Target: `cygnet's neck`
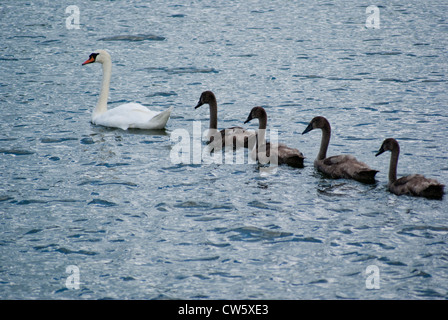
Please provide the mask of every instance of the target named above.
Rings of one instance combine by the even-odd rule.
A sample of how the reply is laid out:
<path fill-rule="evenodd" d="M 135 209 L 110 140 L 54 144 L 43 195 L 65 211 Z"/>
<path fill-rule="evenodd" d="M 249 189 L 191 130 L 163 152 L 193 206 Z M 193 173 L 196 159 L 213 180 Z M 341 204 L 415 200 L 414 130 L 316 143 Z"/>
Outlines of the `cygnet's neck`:
<path fill-rule="evenodd" d="M 322 160 L 326 158 L 327 150 L 328 148 L 331 135 L 331 128 L 328 122 L 321 128 L 322 132 L 322 135 L 320 149 L 317 158 L 318 160 Z"/>
<path fill-rule="evenodd" d="M 210 115 L 210 119 L 209 128 L 212 129 L 217 129 L 217 103 L 216 98 L 214 98 L 210 100 L 209 105 Z"/>
<path fill-rule="evenodd" d="M 398 161 L 400 150 L 400 148 L 398 144 L 397 143 L 391 151 L 391 154 L 389 172 L 389 184 L 391 184 L 397 180 L 397 171 Z"/>

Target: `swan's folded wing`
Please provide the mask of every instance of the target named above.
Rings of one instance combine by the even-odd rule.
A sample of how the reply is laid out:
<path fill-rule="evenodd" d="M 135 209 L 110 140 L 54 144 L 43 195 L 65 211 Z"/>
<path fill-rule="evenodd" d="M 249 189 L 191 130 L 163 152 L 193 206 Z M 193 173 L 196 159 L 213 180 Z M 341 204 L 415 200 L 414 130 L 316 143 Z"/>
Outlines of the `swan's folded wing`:
<path fill-rule="evenodd" d="M 340 165 L 345 162 L 350 161 L 356 160 L 353 156 L 349 155 L 335 155 L 337 156 L 332 156 L 324 159 L 323 162 L 323 164 L 329 166 L 336 165 Z"/>
<path fill-rule="evenodd" d="M 424 196 L 431 195 L 431 191 L 438 191 L 439 194 L 443 193 L 443 187 L 437 180 L 424 177 L 423 175 L 417 174 L 406 176 L 400 178 L 393 183 L 390 187 L 391 191 L 397 194 L 407 194 L 420 196 Z"/>
<path fill-rule="evenodd" d="M 145 121 L 138 124 L 138 128 L 145 129 L 161 129 L 165 128 L 167 122 L 170 117 L 173 107 L 171 107 L 166 110 L 162 112 L 155 112 L 155 115 L 154 115 L 150 118 Z M 134 126 L 130 126 L 131 128 Z"/>
<path fill-rule="evenodd" d="M 116 127 L 125 130 L 129 128 L 150 129 L 163 129 L 165 126 L 171 114 L 172 107 L 167 110 L 162 112 L 152 111 L 141 105 L 136 103 L 127 103 L 112 109 L 110 109 L 106 112 L 95 117 L 91 120 L 95 124 L 110 127 Z"/>

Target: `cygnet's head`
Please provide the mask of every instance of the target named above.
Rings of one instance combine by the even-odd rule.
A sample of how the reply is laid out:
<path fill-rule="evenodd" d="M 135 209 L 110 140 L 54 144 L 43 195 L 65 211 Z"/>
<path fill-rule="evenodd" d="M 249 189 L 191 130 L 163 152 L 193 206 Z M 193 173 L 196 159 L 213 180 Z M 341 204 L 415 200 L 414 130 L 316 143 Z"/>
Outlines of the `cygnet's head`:
<path fill-rule="evenodd" d="M 308 125 L 306 129 L 304 130 L 302 134 L 308 133 L 314 129 L 318 129 L 319 128 L 321 129 L 327 126 L 328 127 L 329 127 L 329 123 L 328 123 L 327 119 L 321 116 L 315 116 Z"/>
<path fill-rule="evenodd" d="M 253 119 L 257 118 L 261 119 L 260 118 L 266 117 L 266 112 L 264 108 L 259 106 L 255 107 L 253 107 L 248 117 L 244 123 L 247 123 Z"/>
<path fill-rule="evenodd" d="M 216 101 L 216 98 L 212 91 L 203 91 L 201 95 L 199 101 L 195 107 L 195 110 L 204 104 L 209 104 L 213 101 Z"/>
<path fill-rule="evenodd" d="M 389 138 L 384 140 L 379 150 L 376 154 L 375 156 L 377 156 L 385 152 L 386 151 L 391 151 L 397 149 L 399 150 L 399 146 L 398 142 L 394 139 L 393 138 Z"/>

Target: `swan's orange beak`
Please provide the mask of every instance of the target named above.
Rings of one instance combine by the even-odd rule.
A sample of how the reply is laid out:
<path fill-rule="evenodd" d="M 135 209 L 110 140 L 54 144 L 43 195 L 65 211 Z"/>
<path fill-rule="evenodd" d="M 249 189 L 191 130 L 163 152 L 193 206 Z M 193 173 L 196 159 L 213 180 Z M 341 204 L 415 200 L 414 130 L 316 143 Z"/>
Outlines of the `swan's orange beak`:
<path fill-rule="evenodd" d="M 95 62 L 95 58 L 92 56 L 90 58 L 89 56 L 89 60 L 88 58 L 84 63 L 81 64 L 84 65 L 89 64 Z"/>

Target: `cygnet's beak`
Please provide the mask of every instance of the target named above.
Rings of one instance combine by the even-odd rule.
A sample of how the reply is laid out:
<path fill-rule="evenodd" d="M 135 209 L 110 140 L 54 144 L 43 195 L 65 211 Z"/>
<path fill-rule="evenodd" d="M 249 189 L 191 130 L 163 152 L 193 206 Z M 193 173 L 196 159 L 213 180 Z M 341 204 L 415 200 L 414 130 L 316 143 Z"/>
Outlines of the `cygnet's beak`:
<path fill-rule="evenodd" d="M 203 105 L 204 104 L 200 99 L 199 101 L 195 107 L 195 109 L 196 109 Z"/>
<path fill-rule="evenodd" d="M 307 133 L 313 130 L 313 126 L 312 123 L 309 123 L 307 127 L 302 133 L 302 135 Z"/>
<path fill-rule="evenodd" d="M 375 155 L 376 156 L 378 156 L 386 151 L 385 150 L 382 145 L 380 149 Z"/>
<path fill-rule="evenodd" d="M 248 117 L 245 121 L 244 124 L 246 124 L 247 123 L 253 119 L 251 112 Z"/>

